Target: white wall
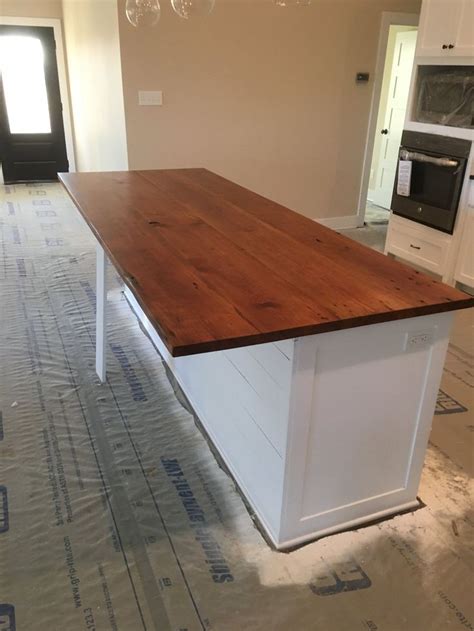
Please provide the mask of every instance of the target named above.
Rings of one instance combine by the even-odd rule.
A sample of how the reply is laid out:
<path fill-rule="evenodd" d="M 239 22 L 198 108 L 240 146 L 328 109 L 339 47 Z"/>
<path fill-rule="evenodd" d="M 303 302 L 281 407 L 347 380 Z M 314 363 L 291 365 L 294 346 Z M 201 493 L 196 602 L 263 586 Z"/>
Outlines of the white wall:
<path fill-rule="evenodd" d="M 0 0 L 0 16 L 24 17 L 31 18 L 62 18 L 62 11 L 61 0 Z"/>
<path fill-rule="evenodd" d="M 73 118 L 76 161 L 77 171 L 93 171 L 126 170 L 128 166 L 127 145 L 124 108 L 117 10 L 117 0 L 63 0 L 63 19 Z"/>

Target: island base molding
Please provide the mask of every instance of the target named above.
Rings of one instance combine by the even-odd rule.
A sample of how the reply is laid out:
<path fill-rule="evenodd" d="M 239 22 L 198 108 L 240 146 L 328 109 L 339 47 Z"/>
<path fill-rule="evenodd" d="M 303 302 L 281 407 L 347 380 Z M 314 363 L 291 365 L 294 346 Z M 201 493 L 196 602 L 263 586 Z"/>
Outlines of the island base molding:
<path fill-rule="evenodd" d="M 178 358 L 172 357 L 131 292 L 126 288 L 126 296 L 133 310 L 171 370 L 199 419 L 276 548 L 282 550 L 326 535 L 372 522 L 419 506 L 417 494 L 448 343 L 453 314 L 445 313 L 401 320 L 299 338 L 282 342 Z"/>

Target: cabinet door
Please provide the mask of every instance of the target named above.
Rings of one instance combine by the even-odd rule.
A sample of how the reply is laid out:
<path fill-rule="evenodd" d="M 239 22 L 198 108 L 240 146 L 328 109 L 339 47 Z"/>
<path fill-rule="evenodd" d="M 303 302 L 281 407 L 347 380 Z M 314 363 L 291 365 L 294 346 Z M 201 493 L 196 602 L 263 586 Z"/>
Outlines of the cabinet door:
<path fill-rule="evenodd" d="M 471 213 L 466 217 L 463 228 L 463 232 L 459 254 L 458 264 L 456 268 L 455 279 L 456 280 L 470 287 L 474 288 L 474 213 Z"/>
<path fill-rule="evenodd" d="M 474 53 L 474 0 L 454 0 L 460 5 L 458 11 L 459 12 L 457 22 L 455 28 L 455 34 L 453 43 L 455 47 L 451 53 L 453 56 L 460 57 L 471 57 Z"/>
<path fill-rule="evenodd" d="M 459 22 L 459 16 L 461 12 L 463 0 L 423 0 L 418 41 L 417 56 L 450 56 L 456 48 L 448 49 L 449 44 L 454 45 L 457 26 Z"/>

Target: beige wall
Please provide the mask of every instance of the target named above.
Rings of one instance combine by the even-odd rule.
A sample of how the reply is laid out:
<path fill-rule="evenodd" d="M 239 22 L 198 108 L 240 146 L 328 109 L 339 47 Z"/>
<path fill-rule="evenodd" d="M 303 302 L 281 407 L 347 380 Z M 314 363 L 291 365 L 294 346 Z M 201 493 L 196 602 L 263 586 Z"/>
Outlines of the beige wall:
<path fill-rule="evenodd" d="M 45 18 L 62 18 L 62 7 L 61 0 L 0 0 L 0 16 L 24 17 Z"/>
<path fill-rule="evenodd" d="M 130 169 L 204 166 L 311 217 L 332 217 L 354 214 L 357 209 L 381 16 L 382 11 L 419 12 L 420 0 L 314 0 L 313 6 L 283 9 L 270 2 L 217 1 L 214 13 L 204 20 L 185 21 L 173 14 L 167 2 L 162 2 L 162 18 L 155 30 L 137 30 L 129 25 L 124 14 L 125 0 L 118 0 L 126 119 Z M 161 89 L 164 93 L 164 107 L 139 107 L 137 102 L 138 89 Z M 356 85 L 356 71 L 371 71 L 370 85 Z"/>
<path fill-rule="evenodd" d="M 63 0 L 63 21 L 73 117 L 76 161 L 76 168 L 80 171 L 94 171 L 123 170 L 128 168 L 119 39 L 117 9 L 116 0 Z"/>

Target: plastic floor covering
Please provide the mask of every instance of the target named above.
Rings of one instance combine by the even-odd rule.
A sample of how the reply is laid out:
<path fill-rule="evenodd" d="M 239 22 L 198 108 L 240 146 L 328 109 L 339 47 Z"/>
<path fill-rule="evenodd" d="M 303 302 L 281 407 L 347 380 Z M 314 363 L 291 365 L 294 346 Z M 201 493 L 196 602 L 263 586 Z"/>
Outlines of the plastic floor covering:
<path fill-rule="evenodd" d="M 437 631 L 473 629 L 473 537 L 472 490 L 473 384 L 472 312 L 458 314 L 420 490 L 425 508 L 378 524 L 325 538 L 287 554 L 273 551 L 259 533 L 231 479 L 218 464 L 189 412 L 179 402 L 159 355 L 141 329 L 123 296 L 116 272 L 109 266 L 109 383 L 100 385 L 94 373 L 95 241 L 59 184 L 2 186 L 0 218 L 0 631 L 209 631 Z M 344 463 L 335 463 L 335 474 L 344 470 Z"/>

